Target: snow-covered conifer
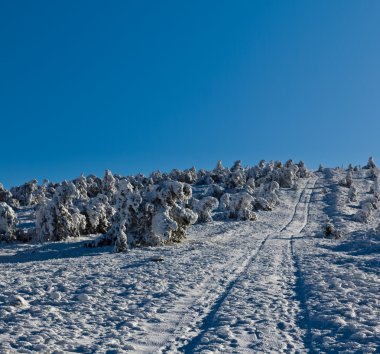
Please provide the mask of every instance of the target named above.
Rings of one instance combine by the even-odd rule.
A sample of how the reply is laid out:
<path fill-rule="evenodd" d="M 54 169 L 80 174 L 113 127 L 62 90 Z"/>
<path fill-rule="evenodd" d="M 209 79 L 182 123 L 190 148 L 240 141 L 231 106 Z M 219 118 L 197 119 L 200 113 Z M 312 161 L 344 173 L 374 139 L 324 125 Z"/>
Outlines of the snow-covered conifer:
<path fill-rule="evenodd" d="M 219 204 L 218 199 L 215 198 L 211 196 L 207 196 L 209 197 L 205 197 L 200 200 L 195 200 L 194 198 L 193 205 L 193 210 L 197 215 L 198 213 L 198 220 L 196 220 L 200 223 L 205 223 L 213 221 L 212 215 L 212 211 L 217 208 Z"/>
<path fill-rule="evenodd" d="M 350 202 L 354 202 L 357 201 L 357 190 L 356 188 L 352 183 L 348 192 L 348 199 Z"/>
<path fill-rule="evenodd" d="M 96 197 L 92 198 L 86 203 L 84 205 L 83 209 L 83 213 L 86 217 L 87 223 L 86 230 L 85 234 L 98 233 L 103 233 L 107 232 L 111 225 L 111 221 L 115 211 L 109 203 L 108 196 L 99 193 Z"/>
<path fill-rule="evenodd" d="M 94 175 L 90 175 L 88 176 L 87 177 L 87 194 L 89 198 L 93 198 L 97 196 L 98 194 L 102 192 L 102 180 L 98 177 Z"/>
<path fill-rule="evenodd" d="M 73 182 L 76 188 L 78 194 L 78 198 L 82 199 L 83 200 L 88 200 L 88 196 L 87 191 L 88 187 L 87 185 L 87 181 L 86 177 L 82 174 L 77 178 L 73 181 Z"/>
<path fill-rule="evenodd" d="M 16 229 L 17 219 L 16 215 L 14 211 L 8 204 L 4 202 L 0 202 L 0 241 L 4 241 L 8 242 L 16 240 Z"/>
<path fill-rule="evenodd" d="M 112 202 L 117 190 L 116 185 L 116 180 L 114 176 L 110 170 L 106 170 L 102 182 L 102 194 L 108 197 L 108 201 Z"/>
<path fill-rule="evenodd" d="M 256 220 L 257 216 L 253 211 L 253 204 L 255 200 L 251 195 L 245 192 L 239 192 L 241 193 L 231 194 L 227 193 L 222 196 L 220 203 L 220 208 L 224 211 L 227 218 L 235 219 L 240 220 Z"/>
<path fill-rule="evenodd" d="M 78 237 L 83 226 L 83 218 L 78 215 L 74 215 L 79 212 L 73 209 L 72 200 L 78 197 L 78 193 L 74 184 L 71 182 L 64 181 L 56 190 L 52 200 L 47 200 L 37 208 L 36 215 L 36 235 L 38 241 L 61 241 L 71 237 Z"/>
<path fill-rule="evenodd" d="M 363 168 L 372 169 L 374 169 L 372 168 L 376 169 L 376 165 L 372 157 L 369 157 L 368 162 L 366 166 Z"/>
<path fill-rule="evenodd" d="M 38 187 L 37 180 L 34 179 L 20 186 L 14 187 L 12 187 L 10 191 L 13 197 L 14 198 L 18 200 L 21 206 L 26 206 L 35 204 L 36 202 L 34 194 L 37 191 Z"/>

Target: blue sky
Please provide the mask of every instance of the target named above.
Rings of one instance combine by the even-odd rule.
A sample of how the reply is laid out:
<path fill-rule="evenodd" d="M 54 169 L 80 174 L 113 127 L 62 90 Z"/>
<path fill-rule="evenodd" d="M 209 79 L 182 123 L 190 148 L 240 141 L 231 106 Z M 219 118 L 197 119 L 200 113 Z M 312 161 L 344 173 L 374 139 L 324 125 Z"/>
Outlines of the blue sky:
<path fill-rule="evenodd" d="M 166 1 L 4 1 L 0 2 L 0 109 L 1 145 L 0 180 L 7 186 L 19 184 L 33 178 L 57 181 L 74 178 L 81 173 L 102 175 L 105 168 L 121 174 L 148 173 L 157 169 L 166 170 L 191 167 L 212 168 L 220 158 L 227 165 L 240 158 L 245 164 L 254 164 L 261 159 L 271 160 L 302 159 L 310 166 L 325 165 L 364 164 L 369 154 L 380 160 L 380 1 Z"/>

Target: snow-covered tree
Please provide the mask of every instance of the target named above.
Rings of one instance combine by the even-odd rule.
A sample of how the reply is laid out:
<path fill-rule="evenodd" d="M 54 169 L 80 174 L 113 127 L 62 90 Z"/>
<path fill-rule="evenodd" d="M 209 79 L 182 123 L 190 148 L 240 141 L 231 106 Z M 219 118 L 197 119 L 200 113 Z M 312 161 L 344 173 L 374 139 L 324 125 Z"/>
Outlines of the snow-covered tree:
<path fill-rule="evenodd" d="M 8 204 L 4 202 L 0 202 L 0 241 L 4 241 L 8 242 L 16 240 L 16 229 L 17 219 L 16 215 L 14 211 Z"/>
<path fill-rule="evenodd" d="M 109 200 L 107 196 L 99 193 L 96 197 L 90 199 L 82 208 L 82 212 L 86 218 L 86 222 L 85 233 L 88 234 L 103 233 L 107 232 L 111 225 L 112 218 L 115 212 L 114 208 L 109 204 Z"/>
<path fill-rule="evenodd" d="M 339 185 L 348 188 L 350 188 L 353 182 L 352 173 L 352 171 L 350 170 L 348 170 L 346 176 L 344 178 L 339 181 Z"/>
<path fill-rule="evenodd" d="M 83 200 L 88 200 L 88 194 L 87 192 L 88 188 L 86 176 L 85 178 L 83 174 L 82 174 L 77 178 L 73 181 L 77 191 L 78 197 L 79 198 Z"/>
<path fill-rule="evenodd" d="M 212 211 L 218 207 L 219 203 L 218 199 L 215 198 L 211 196 L 206 196 L 208 197 L 205 197 L 200 200 L 193 199 L 192 202 L 193 210 L 198 216 L 198 220 L 196 220 L 200 223 L 204 223 L 211 222 L 213 221 L 212 215 Z"/>
<path fill-rule="evenodd" d="M 205 196 L 210 196 L 215 198 L 219 200 L 224 193 L 225 193 L 225 189 L 221 186 L 217 184 L 211 184 L 207 189 L 205 193 Z"/>
<path fill-rule="evenodd" d="M 97 196 L 98 194 L 102 192 L 102 180 L 98 177 L 94 175 L 90 175 L 88 176 L 87 177 L 87 194 L 89 198 L 93 198 Z"/>
<path fill-rule="evenodd" d="M 18 200 L 21 206 L 26 206 L 35 204 L 36 202 L 34 193 L 38 190 L 38 185 L 37 180 L 34 179 L 20 186 L 14 187 L 12 187 L 10 191 L 13 197 L 14 198 Z"/>
<path fill-rule="evenodd" d="M 368 162 L 366 166 L 363 168 L 371 169 L 375 169 L 377 168 L 375 163 L 372 157 L 369 157 Z"/>
<path fill-rule="evenodd" d="M 335 227 L 331 220 L 328 220 L 325 226 L 324 227 L 324 237 L 327 238 L 332 238 L 336 239 L 341 238 L 341 234 Z"/>
<path fill-rule="evenodd" d="M 72 206 L 73 199 L 78 197 L 77 189 L 73 183 L 64 181 L 56 190 L 52 200 L 47 200 L 37 208 L 36 215 L 36 231 L 37 241 L 61 241 L 71 237 L 76 237 L 80 236 L 81 230 L 85 224 L 85 217 L 79 213 L 79 211 Z"/>
<path fill-rule="evenodd" d="M 354 216 L 354 220 L 358 222 L 367 223 L 369 220 L 374 210 L 378 208 L 378 204 L 379 200 L 377 197 L 374 196 L 366 200 L 361 203 L 361 207 Z"/>
<path fill-rule="evenodd" d="M 102 194 L 106 196 L 107 196 L 109 202 L 112 202 L 117 191 L 116 185 L 117 181 L 114 176 L 110 170 L 106 170 L 102 181 Z"/>
<path fill-rule="evenodd" d="M 309 175 L 308 171 L 305 165 L 304 161 L 301 160 L 298 164 L 297 166 L 298 166 L 297 176 L 300 178 L 307 178 Z"/>
<path fill-rule="evenodd" d="M 256 220 L 257 216 L 253 211 L 253 204 L 255 200 L 251 195 L 245 192 L 242 192 L 234 194 L 225 193 L 221 198 L 220 205 L 221 209 L 225 212 L 225 216 L 228 218 L 240 220 Z"/>
<path fill-rule="evenodd" d="M 356 202 L 357 200 L 357 190 L 356 188 L 352 183 L 348 192 L 348 200 L 351 202 Z"/>

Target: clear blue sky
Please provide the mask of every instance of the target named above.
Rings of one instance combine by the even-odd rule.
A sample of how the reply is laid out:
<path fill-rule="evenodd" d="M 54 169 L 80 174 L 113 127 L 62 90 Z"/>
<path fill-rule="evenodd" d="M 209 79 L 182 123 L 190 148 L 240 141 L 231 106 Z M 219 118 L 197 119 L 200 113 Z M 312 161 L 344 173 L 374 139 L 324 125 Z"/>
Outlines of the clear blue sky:
<path fill-rule="evenodd" d="M 211 168 L 219 158 L 227 165 L 240 158 L 245 164 L 254 164 L 261 159 L 304 159 L 309 166 L 325 165 L 332 166 L 350 163 L 364 164 L 369 154 L 380 160 L 380 1 L 256 1 L 252 0 L 242 1 L 16 1 L 0 1 L 0 142 L 1 146 L 0 179 L 7 187 L 33 178 L 57 181 L 74 178 L 81 173 L 103 175 L 104 169 L 109 168 L 116 173 L 127 174 L 188 167 Z"/>

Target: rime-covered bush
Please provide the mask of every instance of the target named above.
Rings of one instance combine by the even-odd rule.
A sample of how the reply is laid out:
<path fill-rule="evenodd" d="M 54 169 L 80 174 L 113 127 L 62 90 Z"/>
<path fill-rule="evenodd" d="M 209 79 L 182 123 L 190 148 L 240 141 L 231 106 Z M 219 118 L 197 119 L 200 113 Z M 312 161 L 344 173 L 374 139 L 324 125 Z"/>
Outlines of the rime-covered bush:
<path fill-rule="evenodd" d="M 226 177 L 225 186 L 228 189 L 241 188 L 245 185 L 246 181 L 246 179 L 242 170 L 234 170 L 236 171 L 232 172 Z"/>
<path fill-rule="evenodd" d="M 12 187 L 10 191 L 13 197 L 14 198 L 18 200 L 21 206 L 25 206 L 32 205 L 36 203 L 35 195 L 34 194 L 38 189 L 38 187 L 37 180 L 34 179 L 20 186 L 14 187 Z"/>
<path fill-rule="evenodd" d="M 77 189 L 73 183 L 65 181 L 57 188 L 52 200 L 47 200 L 37 208 L 36 215 L 36 231 L 37 241 L 61 241 L 71 237 L 78 237 L 85 225 L 85 217 L 79 213 L 78 209 L 74 208 L 73 203 L 73 199 L 78 197 Z"/>
<path fill-rule="evenodd" d="M 213 184 L 209 186 L 206 191 L 205 194 L 206 197 L 209 196 L 213 197 L 219 200 L 224 193 L 225 193 L 225 189 L 221 186 L 216 184 Z"/>
<path fill-rule="evenodd" d="M 213 221 L 212 215 L 212 211 L 216 209 L 219 205 L 219 200 L 214 197 L 210 196 L 206 196 L 200 200 L 194 199 L 192 201 L 192 209 L 198 216 L 198 220 L 196 220 L 200 223 L 204 223 L 211 222 Z"/>
<path fill-rule="evenodd" d="M 374 179 L 372 180 L 376 180 L 378 178 L 378 174 L 379 174 L 378 170 L 375 166 L 374 168 L 370 168 L 369 171 L 369 178 Z"/>
<path fill-rule="evenodd" d="M 95 197 L 102 192 L 102 180 L 96 176 L 92 175 L 90 175 L 86 177 L 87 183 L 87 194 L 89 198 L 93 198 Z"/>
<path fill-rule="evenodd" d="M 76 188 L 78 196 L 78 198 L 84 200 L 88 200 L 89 197 L 88 196 L 87 190 L 88 188 L 86 176 L 85 178 L 83 174 L 72 182 L 74 183 L 74 184 Z"/>
<path fill-rule="evenodd" d="M 186 228 L 197 221 L 197 214 L 183 205 L 191 198 L 192 194 L 191 186 L 185 183 L 174 181 L 165 181 L 154 187 L 154 189 L 145 196 L 144 205 L 144 209 L 150 210 L 151 220 L 148 219 L 140 230 L 140 235 L 143 239 L 143 243 L 153 245 L 164 244 L 168 242 L 178 242 L 185 238 L 186 234 Z"/>
<path fill-rule="evenodd" d="M 307 178 L 309 175 L 308 171 L 305 165 L 304 161 L 301 160 L 298 164 L 298 168 L 297 175 L 299 178 Z"/>
<path fill-rule="evenodd" d="M 107 196 L 99 193 L 96 197 L 92 198 L 86 203 L 83 205 L 82 212 L 85 216 L 86 224 L 84 232 L 86 234 L 90 234 L 103 233 L 107 232 L 111 225 L 112 218 L 115 212 L 114 208 L 109 204 L 109 200 Z"/>
<path fill-rule="evenodd" d="M 369 157 L 368 162 L 366 166 L 363 168 L 370 169 L 376 169 L 376 165 L 372 157 Z"/>
<path fill-rule="evenodd" d="M 0 183 L 0 202 L 2 202 L 6 203 L 12 198 L 12 194 L 7 190 L 4 187 L 2 183 Z"/>
<path fill-rule="evenodd" d="M 380 188 L 379 183 L 377 177 L 374 181 L 374 182 L 371 188 L 371 192 L 374 196 L 375 197 L 380 200 Z"/>
<path fill-rule="evenodd" d="M 256 220 L 257 216 L 253 211 L 253 204 L 255 200 L 251 195 L 245 192 L 233 194 L 226 193 L 221 197 L 220 204 L 221 210 L 224 211 L 227 218 L 241 220 Z"/>
<path fill-rule="evenodd" d="M 378 204 L 379 200 L 377 197 L 374 196 L 364 201 L 361 205 L 361 207 L 354 216 L 354 220 L 358 222 L 367 223 L 369 220 L 373 212 L 373 210 L 378 208 Z"/>
<path fill-rule="evenodd" d="M 116 179 L 110 170 L 106 170 L 102 182 L 102 194 L 106 196 L 108 199 L 108 201 L 112 202 L 117 191 L 116 184 L 117 184 L 117 180 Z"/>
<path fill-rule="evenodd" d="M 178 169 L 174 169 L 170 172 L 169 177 L 173 180 L 180 182 L 191 184 L 195 183 L 197 179 L 197 172 L 194 166 L 192 168 L 184 170 L 184 171 Z"/>
<path fill-rule="evenodd" d="M 4 241 L 8 242 L 16 240 L 16 228 L 17 220 L 16 215 L 14 211 L 8 204 L 4 202 L 0 202 L 0 241 Z"/>
<path fill-rule="evenodd" d="M 356 202 L 357 200 L 357 190 L 356 188 L 352 183 L 348 192 L 348 200 L 351 202 Z"/>
<path fill-rule="evenodd" d="M 135 243 L 135 238 L 133 234 L 129 234 L 129 232 L 132 227 L 137 215 L 138 209 L 142 201 L 139 191 L 135 189 L 129 181 L 123 179 L 119 181 L 118 190 L 115 196 L 116 202 L 116 213 L 114 216 L 114 220 L 111 228 L 105 236 L 105 239 L 110 240 L 109 243 L 115 243 L 115 251 L 119 252 L 126 251 L 129 247 Z"/>
<path fill-rule="evenodd" d="M 279 172 L 278 181 L 277 181 L 282 188 L 293 188 L 297 179 L 297 173 L 299 169 L 297 165 L 294 164 L 292 160 L 288 160 L 285 165 Z"/>
<path fill-rule="evenodd" d="M 352 175 L 352 171 L 350 170 L 348 170 L 346 176 L 342 179 L 339 181 L 339 185 L 348 188 L 350 188 L 353 182 Z"/>
<path fill-rule="evenodd" d="M 332 238 L 336 239 L 341 238 L 341 233 L 337 230 L 336 229 L 333 224 L 329 219 L 324 227 L 324 237 L 327 238 Z"/>
<path fill-rule="evenodd" d="M 197 214 L 183 205 L 191 198 L 192 191 L 189 185 L 181 182 L 168 180 L 164 181 L 157 185 L 151 186 L 143 191 L 142 193 L 127 180 L 120 180 L 117 193 L 115 197 L 116 201 L 116 213 L 114 216 L 112 226 L 105 236 L 98 240 L 96 244 L 114 244 L 116 252 L 124 251 L 132 246 L 151 245 L 159 245 L 171 242 L 178 242 L 185 238 L 186 234 L 186 229 L 197 220 Z"/>
<path fill-rule="evenodd" d="M 13 198 L 12 193 L 9 191 L 0 183 L 0 202 L 4 202 L 6 203 L 13 208 L 18 208 L 20 205 L 19 201 Z"/>
<path fill-rule="evenodd" d="M 231 171 L 227 168 L 223 167 L 222 162 L 220 159 L 217 163 L 216 167 L 212 171 L 210 176 L 214 184 L 215 183 L 224 183 L 225 180 L 230 172 Z"/>

